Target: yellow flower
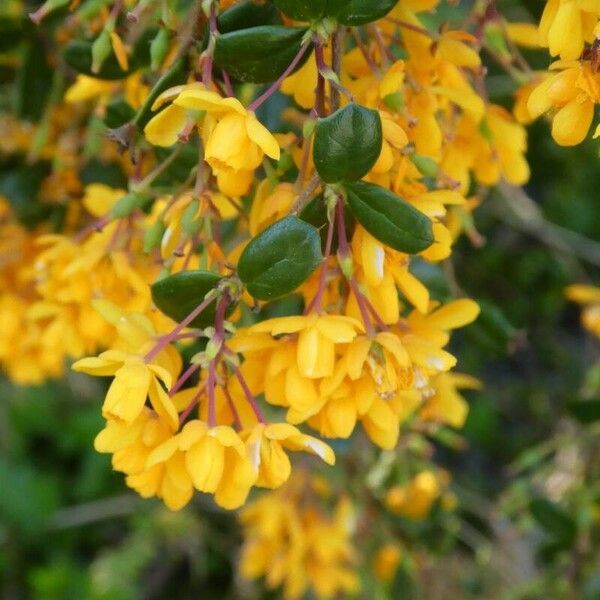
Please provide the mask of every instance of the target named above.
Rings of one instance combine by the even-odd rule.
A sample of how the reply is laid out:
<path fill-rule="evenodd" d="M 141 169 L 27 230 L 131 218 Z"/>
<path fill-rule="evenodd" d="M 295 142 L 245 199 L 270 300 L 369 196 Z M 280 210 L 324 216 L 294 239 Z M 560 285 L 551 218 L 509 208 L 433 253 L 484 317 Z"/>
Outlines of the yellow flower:
<path fill-rule="evenodd" d="M 240 571 L 243 578 L 254 579 L 264 576 L 266 586 L 271 589 L 283 587 L 283 597 L 287 600 L 297 600 L 310 591 L 318 598 L 344 597 L 354 594 L 359 590 L 359 581 L 353 568 L 356 558 L 351 542 L 354 526 L 353 508 L 346 497 L 338 501 L 334 514 L 328 514 L 318 507 L 319 503 L 310 501 L 313 492 L 311 482 L 302 472 L 294 474 L 288 483 L 278 490 L 264 495 L 245 507 L 240 514 L 243 529 L 244 541 L 240 563 Z"/>
<path fill-rule="evenodd" d="M 421 419 L 434 421 L 447 424 L 458 429 L 464 425 L 468 412 L 468 404 L 464 397 L 459 393 L 457 389 L 481 389 L 481 383 L 476 379 L 470 376 L 452 372 L 447 373 L 441 373 L 431 379 L 431 387 L 436 391 L 433 395 L 427 398 L 419 413 Z"/>
<path fill-rule="evenodd" d="M 133 422 L 129 423 L 118 420 L 109 419 L 105 427 L 96 437 L 94 445 L 98 452 L 113 454 L 112 460 L 113 468 L 127 474 L 126 483 L 145 498 L 156 496 L 162 499 L 171 510 L 179 510 L 188 503 L 192 496 L 193 488 L 189 477 L 183 469 L 182 456 L 172 456 L 169 461 L 162 464 L 148 464 L 148 458 L 156 448 L 172 439 L 171 426 L 146 407 Z"/>
<path fill-rule="evenodd" d="M 387 509 L 396 514 L 415 520 L 421 520 L 427 517 L 433 504 L 440 496 L 444 477 L 440 477 L 434 472 L 430 470 L 426 470 L 420 472 L 415 476 L 405 485 L 398 485 L 389 489 L 385 497 L 385 502 Z"/>
<path fill-rule="evenodd" d="M 593 70 L 588 61 L 574 64 L 563 61 L 559 61 L 550 67 L 560 72 L 551 75 L 545 79 L 531 91 L 527 103 L 527 108 L 533 119 L 552 109 L 557 109 L 552 119 L 552 136 L 558 144 L 566 146 L 576 145 L 582 142 L 587 134 L 593 119 L 595 104 L 600 103 L 600 77 Z"/>
<path fill-rule="evenodd" d="M 358 320 L 340 315 L 323 315 L 311 314 L 303 316 L 282 317 L 263 321 L 249 328 L 248 332 L 259 333 L 269 332 L 273 336 L 298 333 L 298 340 L 296 357 L 298 370 L 300 376 L 313 379 L 330 376 L 333 372 L 335 361 L 335 352 L 336 344 L 345 344 L 351 342 L 363 328 Z"/>
<path fill-rule="evenodd" d="M 99 96 L 110 94 L 114 87 L 114 82 L 99 79 L 78 73 L 76 80 L 68 89 L 65 94 L 65 101 L 68 103 L 75 103 L 93 99 Z"/>
<path fill-rule="evenodd" d="M 374 558 L 373 565 L 374 571 L 377 577 L 384 582 L 392 581 L 402 558 L 402 550 L 397 544 L 391 543 L 387 543 L 379 548 Z"/>
<path fill-rule="evenodd" d="M 196 87 L 183 90 L 174 101 L 175 105 L 194 111 L 205 111 L 216 118 L 216 124 L 212 122 L 205 128 L 205 158 L 216 173 L 220 171 L 251 171 L 260 165 L 264 154 L 276 160 L 280 158 L 280 149 L 275 137 L 257 120 L 254 113 L 246 110 L 236 98 L 224 98 L 213 92 Z"/>
<path fill-rule="evenodd" d="M 295 427 L 286 423 L 278 423 L 276 424 L 258 424 L 251 430 L 241 434 L 245 441 L 251 463 L 257 474 L 256 485 L 269 488 L 277 488 L 287 481 L 291 472 L 291 465 L 289 459 L 284 450 L 302 450 L 316 455 L 332 466 L 335 462 L 334 453 L 328 445 L 314 437 L 303 434 Z"/>
<path fill-rule="evenodd" d="M 146 363 L 143 356 L 154 345 L 154 331 L 150 322 L 141 315 L 124 316 L 117 310 L 113 317 L 117 317 L 122 349 L 114 349 L 103 352 L 97 357 L 87 357 L 76 362 L 72 365 L 73 370 L 95 376 L 115 376 L 109 388 L 102 408 L 103 414 L 106 418 L 122 419 L 125 423 L 132 423 L 143 410 L 148 396 L 153 407 L 158 414 L 169 423 L 173 430 L 178 429 L 178 416 L 174 405 L 162 384 L 169 389 L 181 370 L 181 359 L 179 353 L 169 346 L 165 347 L 150 363 Z M 110 319 L 113 309 L 105 304 L 102 309 Z"/>
<path fill-rule="evenodd" d="M 255 236 L 278 219 L 282 218 L 287 215 L 294 202 L 297 195 L 292 184 L 288 183 L 279 183 L 274 186 L 267 178 L 259 183 L 256 190 L 250 211 L 249 222 L 249 230 L 251 235 Z"/>
<path fill-rule="evenodd" d="M 181 432 L 158 447 L 148 456 L 147 468 L 169 461 L 179 452 L 183 453 L 185 469 L 197 491 L 214 494 L 216 503 L 224 508 L 233 509 L 242 505 L 256 479 L 256 475 L 246 455 L 246 450 L 243 442 L 239 436 L 231 427 L 222 425 L 210 427 L 203 421 L 195 420 L 186 423 Z"/>

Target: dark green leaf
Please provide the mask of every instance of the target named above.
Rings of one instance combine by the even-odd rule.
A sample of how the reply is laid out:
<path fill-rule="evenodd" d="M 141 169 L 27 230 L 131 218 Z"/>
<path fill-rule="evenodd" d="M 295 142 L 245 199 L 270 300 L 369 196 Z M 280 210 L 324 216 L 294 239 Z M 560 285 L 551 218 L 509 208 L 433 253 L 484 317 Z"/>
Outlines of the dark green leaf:
<path fill-rule="evenodd" d="M 327 208 L 321 194 L 311 200 L 302 210 L 298 216 L 303 220 L 317 228 L 321 237 L 322 250 L 325 251 L 328 226 Z M 355 221 L 349 211 L 345 211 L 344 217 L 347 235 L 351 238 L 355 225 Z M 338 233 L 337 228 L 334 228 L 332 243 L 332 251 L 335 252 L 338 247 Z"/>
<path fill-rule="evenodd" d="M 17 45 L 25 37 L 27 24 L 23 19 L 7 16 L 0 16 L 0 51 L 3 52 L 14 50 Z"/>
<path fill-rule="evenodd" d="M 218 17 L 217 21 L 218 31 L 222 34 L 263 25 L 276 25 L 282 23 L 275 6 L 272 2 L 267 2 L 260 4 L 247 0 L 238 3 L 226 10 Z"/>
<path fill-rule="evenodd" d="M 323 17 L 325 13 L 327 5 L 327 0 L 275 0 L 275 4 L 284 14 L 293 19 L 300 21 L 311 21 L 319 19 Z"/>
<path fill-rule="evenodd" d="M 180 322 L 188 316 L 196 307 L 202 303 L 206 295 L 217 287 L 221 277 L 215 273 L 197 270 L 199 271 L 182 271 L 164 278 L 154 283 L 151 287 L 152 299 L 159 310 L 174 320 Z M 191 322 L 189 326 L 202 328 L 214 324 L 216 305 L 216 299 L 197 317 Z M 235 306 L 231 304 L 227 314 L 230 314 Z"/>
<path fill-rule="evenodd" d="M 530 512 L 537 522 L 558 542 L 568 544 L 572 543 L 576 535 L 576 526 L 574 520 L 561 508 L 557 505 L 544 498 L 536 498 L 531 501 L 530 506 Z"/>
<path fill-rule="evenodd" d="M 352 213 L 362 226 L 375 238 L 394 249 L 403 252 L 412 254 L 420 252 L 429 247 L 434 241 L 431 222 L 426 216 L 400 197 L 386 189 L 376 185 L 364 182 L 355 182 L 346 186 L 348 201 Z"/>
<path fill-rule="evenodd" d="M 582 423 L 587 424 L 600 420 L 600 399 L 583 400 L 576 400 L 569 403 L 567 407 L 572 416 Z"/>
<path fill-rule="evenodd" d="M 42 117 L 52 87 L 53 71 L 47 60 L 47 52 L 40 39 L 34 38 L 26 48 L 22 66 L 18 71 L 17 82 L 17 113 L 20 118 L 36 122 Z"/>
<path fill-rule="evenodd" d="M 117 128 L 131 120 L 135 116 L 135 112 L 128 102 L 123 99 L 115 99 L 107 104 L 104 119 L 105 125 L 109 128 Z"/>
<path fill-rule="evenodd" d="M 234 78 L 240 81 L 247 82 L 263 83 L 273 81 L 279 77 L 292 61 L 298 52 L 306 29 L 301 28 L 278 26 L 259 26 L 228 33 L 221 35 L 217 38 L 214 57 L 216 66 L 227 71 Z M 305 58 L 309 55 L 307 51 Z"/>
<path fill-rule="evenodd" d="M 334 16 L 339 23 L 351 26 L 358 26 L 375 21 L 383 17 L 397 4 L 397 0 L 346 0 L 343 7 L 337 9 L 333 12 L 329 12 L 330 16 Z M 332 4 L 337 5 L 341 4 L 340 0 L 335 0 Z"/>
<path fill-rule="evenodd" d="M 343 181 L 356 181 L 368 173 L 379 157 L 382 145 L 382 126 L 379 112 L 351 103 L 327 117 L 318 120 L 316 124 L 313 151 L 313 155 L 315 166 L 321 178 L 328 183 L 335 183 Z"/>
<path fill-rule="evenodd" d="M 250 294 L 259 300 L 271 300 L 290 293 L 305 281 L 319 265 L 323 259 L 319 234 L 314 227 L 294 216 L 289 216 L 276 222 L 252 240 L 245 248 L 238 263 L 238 273 L 241 280 L 245 283 Z"/>
<path fill-rule="evenodd" d="M 33 227 L 50 215 L 51 205 L 40 203 L 39 198 L 39 190 L 43 180 L 51 173 L 51 164 L 45 161 L 29 165 L 16 165 L 0 175 L 0 194 L 8 199 L 19 221 L 26 227 Z"/>
<path fill-rule="evenodd" d="M 127 178 L 123 172 L 121 167 L 117 162 L 105 163 L 95 158 L 88 161 L 79 173 L 80 181 L 85 185 L 92 183 L 102 183 L 114 188 L 126 188 L 127 184 Z"/>
<path fill-rule="evenodd" d="M 266 303 L 261 309 L 258 315 L 258 320 L 263 320 L 287 316 L 290 316 L 302 314 L 304 307 L 303 297 L 299 294 L 291 294 L 271 302 Z"/>

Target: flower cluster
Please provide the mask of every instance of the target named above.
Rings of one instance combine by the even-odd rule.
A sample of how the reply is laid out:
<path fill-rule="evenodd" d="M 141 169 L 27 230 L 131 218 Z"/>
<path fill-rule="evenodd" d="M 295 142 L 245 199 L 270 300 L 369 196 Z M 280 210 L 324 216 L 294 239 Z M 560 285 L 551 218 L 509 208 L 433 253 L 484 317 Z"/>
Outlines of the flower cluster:
<path fill-rule="evenodd" d="M 320 506 L 319 500 L 329 495 L 322 482 L 310 479 L 306 473 L 298 472 L 286 486 L 277 491 L 265 495 L 242 510 L 240 515 L 245 541 L 242 550 L 240 570 L 242 575 L 250 580 L 263 576 L 269 588 L 282 587 L 285 600 L 292 600 L 303 597 L 310 587 L 319 598 L 332 598 L 342 593 L 350 594 L 359 590 L 359 583 L 353 567 L 358 559 L 351 540 L 355 532 L 355 519 L 351 503 L 347 497 L 340 497 L 330 513 Z"/>
<path fill-rule="evenodd" d="M 204 1 L 192 3 L 124 2 L 76 3 L 48 0 L 30 18 L 43 28 L 51 12 L 59 10 L 47 30 L 48 56 L 32 45 L 30 55 L 58 73 L 31 124 L 0 114 L 0 153 L 21 165 L 0 203 L 0 365 L 15 382 L 30 384 L 61 375 L 66 358 L 77 372 L 111 379 L 101 408 L 106 425 L 94 440 L 97 451 L 111 454 L 114 469 L 125 474 L 127 485 L 144 497 L 158 496 L 172 511 L 181 509 L 200 491 L 228 510 L 243 506 L 254 487 L 278 490 L 253 501 L 241 514 L 247 538 L 241 568 L 248 577 L 266 576 L 269 587 L 284 586 L 286 597 L 298 598 L 311 586 L 321 598 L 358 589 L 349 537 L 352 509 L 349 497 L 339 500 L 333 517 L 321 511 L 312 494 L 309 475 L 294 475 L 289 453 L 302 452 L 333 466 L 339 439 L 366 442 L 395 453 L 402 435 L 462 426 L 469 410 L 460 390 L 477 388 L 480 382 L 454 370 L 458 360 L 449 348 L 453 332 L 475 321 L 480 309 L 449 277 L 444 291 L 431 283 L 452 273 L 451 248 L 463 232 L 475 246 L 482 243 L 471 215 L 489 187 L 503 181 L 519 186 L 528 180 L 526 123 L 543 114 L 552 115 L 552 135 L 560 145 L 578 144 L 587 135 L 600 94 L 596 33 L 599 10 L 579 0 L 549 1 L 534 39 L 560 59 L 544 74 L 525 68 L 516 45 L 531 45 L 531 25 L 505 23 L 487 9 L 468 31 L 430 25 L 438 0 L 358 3 Z M 447 498 L 445 476 L 425 468 L 378 499 L 394 514 L 417 519 L 424 517 L 436 500 Z M 488 99 L 480 51 L 485 47 L 520 83 L 513 113 Z M 393 543 L 376 560 L 384 580 L 400 557 Z M 585 325 L 598 332 L 597 304 L 586 309 Z M 574 289 L 575 299 L 597 301 L 597 292 Z M 36 206 L 35 218 L 23 207 L 22 194 Z M 22 3 L 11 1 L 9 14 L 20 14 Z M 33 184 L 32 163 L 41 168 Z"/>

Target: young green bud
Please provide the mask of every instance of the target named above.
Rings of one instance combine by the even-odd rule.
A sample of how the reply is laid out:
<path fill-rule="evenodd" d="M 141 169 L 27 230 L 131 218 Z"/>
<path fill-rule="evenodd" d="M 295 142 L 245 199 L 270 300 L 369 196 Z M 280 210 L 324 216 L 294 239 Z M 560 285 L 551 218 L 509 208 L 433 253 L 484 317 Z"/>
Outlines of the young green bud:
<path fill-rule="evenodd" d="M 143 249 L 145 253 L 148 253 L 160 246 L 163 237 L 166 229 L 165 223 L 161 220 L 159 220 L 152 225 L 144 234 Z"/>
<path fill-rule="evenodd" d="M 92 65 L 91 69 L 94 74 L 98 74 L 103 64 L 110 54 L 112 50 L 112 46 L 110 36 L 110 32 L 106 27 L 92 44 Z"/>
<path fill-rule="evenodd" d="M 438 166 L 434 160 L 429 157 L 424 156 L 416 154 L 411 154 L 410 158 L 413 163 L 417 168 L 424 176 L 433 178 L 437 177 L 438 171 Z"/>
<path fill-rule="evenodd" d="M 149 197 L 145 195 L 134 193 L 129 193 L 117 201 L 111 210 L 111 215 L 114 219 L 127 217 L 137 209 L 145 205 L 148 201 Z"/>
<path fill-rule="evenodd" d="M 158 70 L 162 64 L 166 56 L 169 49 L 170 35 L 167 29 L 161 27 L 150 45 L 151 69 L 154 70 Z"/>

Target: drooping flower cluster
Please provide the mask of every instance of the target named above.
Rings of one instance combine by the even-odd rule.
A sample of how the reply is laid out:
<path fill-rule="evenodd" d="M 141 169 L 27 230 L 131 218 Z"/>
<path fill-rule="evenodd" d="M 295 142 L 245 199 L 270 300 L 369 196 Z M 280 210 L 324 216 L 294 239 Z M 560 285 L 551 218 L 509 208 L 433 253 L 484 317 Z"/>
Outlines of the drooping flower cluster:
<path fill-rule="evenodd" d="M 264 577 L 268 588 L 282 587 L 285 600 L 294 600 L 303 597 L 310 588 L 321 598 L 333 598 L 341 593 L 348 594 L 356 592 L 359 588 L 358 578 L 353 568 L 357 558 L 352 542 L 355 531 L 355 520 L 351 503 L 347 497 L 339 498 L 330 514 L 320 506 L 319 497 L 323 495 L 323 486 L 316 481 L 311 481 L 307 474 L 300 471 L 280 490 L 265 495 L 242 510 L 240 515 L 245 541 L 242 550 L 240 569 L 243 576 L 249 579 Z"/>

